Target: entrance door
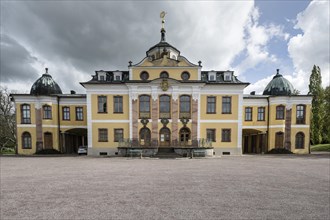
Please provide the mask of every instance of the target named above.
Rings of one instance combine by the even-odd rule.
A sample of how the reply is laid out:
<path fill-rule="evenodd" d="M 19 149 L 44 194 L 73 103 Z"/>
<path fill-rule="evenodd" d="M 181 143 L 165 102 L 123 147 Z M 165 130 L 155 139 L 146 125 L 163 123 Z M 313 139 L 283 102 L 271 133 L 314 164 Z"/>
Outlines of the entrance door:
<path fill-rule="evenodd" d="M 190 138 L 190 129 L 188 128 L 181 128 L 179 134 L 180 132 L 180 145 L 184 146 L 188 145 L 188 142 Z"/>
<path fill-rule="evenodd" d="M 53 142 L 52 133 L 48 132 L 44 133 L 44 148 L 47 149 L 53 149 Z"/>
<path fill-rule="evenodd" d="M 257 135 L 252 135 L 251 138 L 251 153 L 256 153 L 256 151 L 257 145 L 256 147 L 257 143 Z"/>
<path fill-rule="evenodd" d="M 282 132 L 277 132 L 275 138 L 275 148 L 283 148 L 284 137 L 284 133 Z"/>
<path fill-rule="evenodd" d="M 243 149 L 244 153 L 248 153 L 249 141 L 249 136 L 244 136 L 244 151 Z"/>
<path fill-rule="evenodd" d="M 170 146 L 170 132 L 169 128 L 165 127 L 161 128 L 159 134 L 160 146 Z"/>
<path fill-rule="evenodd" d="M 140 145 L 143 146 L 150 146 L 151 138 L 151 133 L 149 128 L 142 128 L 140 131 Z"/>

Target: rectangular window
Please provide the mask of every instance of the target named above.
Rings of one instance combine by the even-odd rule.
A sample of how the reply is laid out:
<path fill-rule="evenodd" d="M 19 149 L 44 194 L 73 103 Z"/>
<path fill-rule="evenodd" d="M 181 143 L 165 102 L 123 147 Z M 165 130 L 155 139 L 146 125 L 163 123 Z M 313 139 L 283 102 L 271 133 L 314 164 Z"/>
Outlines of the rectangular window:
<path fill-rule="evenodd" d="M 83 119 L 83 107 L 76 107 L 76 120 L 78 121 L 82 121 Z"/>
<path fill-rule="evenodd" d="M 150 96 L 146 95 L 142 95 L 140 96 L 139 97 L 139 117 L 142 118 L 150 118 Z"/>
<path fill-rule="evenodd" d="M 123 129 L 114 129 L 114 142 L 118 142 L 123 140 L 124 136 L 123 138 Z"/>
<path fill-rule="evenodd" d="M 297 105 L 296 110 L 296 124 L 305 124 L 305 106 L 303 105 Z"/>
<path fill-rule="evenodd" d="M 283 106 L 277 106 L 276 109 L 276 120 L 283 120 L 284 118 L 284 111 L 285 107 Z"/>
<path fill-rule="evenodd" d="M 222 114 L 231 114 L 231 97 L 222 97 Z"/>
<path fill-rule="evenodd" d="M 107 113 L 107 96 L 98 96 L 98 113 Z"/>
<path fill-rule="evenodd" d="M 214 129 L 208 129 L 206 130 L 207 134 L 207 140 L 214 142 L 216 142 L 216 130 Z"/>
<path fill-rule="evenodd" d="M 43 107 L 43 119 L 52 119 L 52 110 L 51 106 L 47 105 L 46 105 L 44 106 Z"/>
<path fill-rule="evenodd" d="M 252 121 L 252 107 L 246 107 L 245 110 L 245 121 Z"/>
<path fill-rule="evenodd" d="M 215 114 L 216 112 L 216 97 L 210 97 L 212 96 L 208 97 L 207 98 L 207 113 L 210 114 Z"/>
<path fill-rule="evenodd" d="M 114 113 L 123 113 L 123 97 L 121 96 L 114 96 Z"/>
<path fill-rule="evenodd" d="M 222 140 L 220 141 L 225 142 L 231 142 L 231 129 L 222 129 Z"/>
<path fill-rule="evenodd" d="M 99 128 L 98 131 L 98 141 L 101 142 L 107 142 L 108 140 L 108 129 L 103 128 Z"/>
<path fill-rule="evenodd" d="M 22 104 L 24 105 L 21 105 L 21 123 L 24 124 L 30 124 L 31 122 L 31 118 L 30 105 L 26 104 Z"/>
<path fill-rule="evenodd" d="M 62 107 L 62 119 L 65 120 L 70 120 L 70 107 Z"/>
<path fill-rule="evenodd" d="M 265 107 L 258 107 L 258 113 L 257 120 L 260 121 L 265 121 Z"/>

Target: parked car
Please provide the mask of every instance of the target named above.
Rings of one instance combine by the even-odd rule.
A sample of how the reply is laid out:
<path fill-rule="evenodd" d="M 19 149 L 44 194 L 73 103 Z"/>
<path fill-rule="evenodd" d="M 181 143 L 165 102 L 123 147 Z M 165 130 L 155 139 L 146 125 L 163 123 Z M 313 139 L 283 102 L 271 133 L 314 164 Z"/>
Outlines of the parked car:
<path fill-rule="evenodd" d="M 87 146 L 79 146 L 78 151 L 78 155 L 83 155 L 81 154 L 87 155 Z"/>

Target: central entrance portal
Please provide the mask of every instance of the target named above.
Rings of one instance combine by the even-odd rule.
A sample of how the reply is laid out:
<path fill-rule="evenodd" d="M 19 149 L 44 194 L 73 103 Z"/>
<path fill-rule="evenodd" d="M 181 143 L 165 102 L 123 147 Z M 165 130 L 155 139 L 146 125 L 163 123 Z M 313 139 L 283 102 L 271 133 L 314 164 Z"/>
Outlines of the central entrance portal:
<path fill-rule="evenodd" d="M 180 144 L 181 146 L 185 146 L 188 145 L 188 142 L 190 138 L 190 129 L 185 127 L 183 128 L 181 128 L 180 131 Z"/>
<path fill-rule="evenodd" d="M 142 128 L 140 131 L 140 145 L 143 146 L 150 146 L 151 142 L 151 134 L 150 129 L 145 127 L 146 128 Z"/>
<path fill-rule="evenodd" d="M 159 136 L 160 146 L 162 147 L 166 147 L 170 146 L 170 139 L 171 133 L 169 129 L 170 128 L 164 127 L 160 129 Z"/>

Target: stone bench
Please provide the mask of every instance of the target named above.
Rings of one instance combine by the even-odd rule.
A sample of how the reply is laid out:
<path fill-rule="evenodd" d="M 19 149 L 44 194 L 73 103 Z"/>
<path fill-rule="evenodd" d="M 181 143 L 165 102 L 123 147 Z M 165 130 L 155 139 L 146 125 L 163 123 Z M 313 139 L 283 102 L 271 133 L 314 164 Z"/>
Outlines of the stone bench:
<path fill-rule="evenodd" d="M 128 149 L 127 152 L 132 158 L 133 154 L 139 155 L 141 159 L 142 157 L 142 151 L 143 153 L 142 149 Z"/>
<path fill-rule="evenodd" d="M 194 149 L 192 153 L 192 156 L 196 156 L 205 157 L 205 153 L 206 155 L 205 149 L 201 150 Z"/>

